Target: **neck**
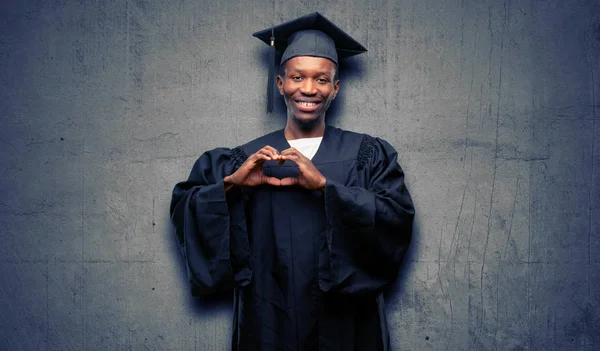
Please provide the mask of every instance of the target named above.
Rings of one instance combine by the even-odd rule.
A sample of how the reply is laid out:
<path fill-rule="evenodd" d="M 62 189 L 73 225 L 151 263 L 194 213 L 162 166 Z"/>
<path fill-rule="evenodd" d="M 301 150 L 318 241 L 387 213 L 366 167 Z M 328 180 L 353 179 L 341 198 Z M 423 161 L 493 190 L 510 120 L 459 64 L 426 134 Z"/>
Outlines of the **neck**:
<path fill-rule="evenodd" d="M 284 132 L 285 138 L 288 140 L 292 140 L 304 138 L 322 137 L 324 134 L 326 125 L 325 124 L 324 118 L 319 118 L 314 124 L 306 125 L 302 125 L 297 122 L 294 118 L 288 118 Z"/>

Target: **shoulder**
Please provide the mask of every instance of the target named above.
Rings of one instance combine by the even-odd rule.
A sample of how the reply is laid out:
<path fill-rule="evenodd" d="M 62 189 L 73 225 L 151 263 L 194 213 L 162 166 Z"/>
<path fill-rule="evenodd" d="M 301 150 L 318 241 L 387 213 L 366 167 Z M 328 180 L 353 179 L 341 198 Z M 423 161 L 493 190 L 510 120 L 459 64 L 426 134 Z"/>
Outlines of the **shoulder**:
<path fill-rule="evenodd" d="M 366 134 L 360 133 L 339 128 L 331 126 L 327 126 L 326 132 L 327 132 L 330 138 L 336 139 L 344 143 L 354 143 L 356 142 L 360 143 L 363 138 Z"/>
<path fill-rule="evenodd" d="M 336 137 L 343 140 L 345 142 L 358 142 L 362 148 L 369 148 L 379 143 L 387 146 L 390 145 L 387 141 L 378 137 L 363 133 L 352 131 L 330 126 L 328 126 L 329 132 Z"/>
<path fill-rule="evenodd" d="M 223 147 L 219 147 L 203 152 L 195 162 L 189 176 L 188 181 L 196 182 L 204 184 L 212 184 L 214 183 L 224 176 L 230 173 L 235 166 L 234 160 L 232 156 L 233 154 L 233 149 Z"/>
<path fill-rule="evenodd" d="M 332 158 L 338 161 L 341 160 L 356 160 L 360 146 L 365 134 L 355 132 L 331 126 L 327 126 L 323 140 L 325 148 L 329 150 L 328 155 Z"/>
<path fill-rule="evenodd" d="M 364 133 L 360 133 L 352 131 L 345 130 L 338 128 L 331 127 L 333 132 L 344 144 L 353 145 L 356 149 L 356 156 L 358 169 L 363 168 L 368 164 L 372 163 L 374 159 L 378 159 L 382 157 L 391 156 L 396 154 L 396 152 L 389 142 L 381 138 Z"/>
<path fill-rule="evenodd" d="M 381 161 L 390 162 L 397 162 L 397 156 L 398 154 L 395 148 L 386 140 L 372 135 L 339 129 L 339 132 L 343 138 L 349 139 L 353 139 L 357 146 L 356 159 L 357 167 L 360 169 L 376 163 L 380 163 Z"/>

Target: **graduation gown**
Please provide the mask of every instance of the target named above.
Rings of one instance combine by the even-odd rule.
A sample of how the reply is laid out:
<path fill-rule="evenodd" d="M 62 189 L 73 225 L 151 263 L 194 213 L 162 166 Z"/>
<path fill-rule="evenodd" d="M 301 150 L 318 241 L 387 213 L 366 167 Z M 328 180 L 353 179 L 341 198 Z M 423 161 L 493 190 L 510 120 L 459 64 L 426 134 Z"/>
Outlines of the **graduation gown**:
<path fill-rule="evenodd" d="M 234 188 L 225 193 L 223 178 L 233 173 L 251 155 L 268 144 L 280 152 L 290 147 L 281 129 L 233 149 L 219 148 L 204 153 L 195 163 L 188 180 L 175 185 L 170 211 L 187 267 L 188 275 L 194 295 L 234 290 L 234 328 L 232 350 L 387 350 L 389 342 L 381 292 L 396 279 L 401 261 L 410 242 L 414 209 L 395 150 L 384 140 L 327 126 L 320 146 L 312 161 L 327 180 L 324 191 L 311 191 L 298 187 L 275 187 L 266 185 L 257 187 Z M 265 175 L 280 178 L 298 176 L 298 167 L 288 160 L 281 167 L 276 161 L 267 161 L 264 165 Z"/>

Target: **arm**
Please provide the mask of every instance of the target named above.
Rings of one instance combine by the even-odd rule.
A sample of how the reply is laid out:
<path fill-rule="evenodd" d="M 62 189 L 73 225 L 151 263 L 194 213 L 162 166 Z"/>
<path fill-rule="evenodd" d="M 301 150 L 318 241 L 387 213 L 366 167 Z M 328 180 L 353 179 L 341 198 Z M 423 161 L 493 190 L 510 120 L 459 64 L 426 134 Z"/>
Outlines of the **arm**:
<path fill-rule="evenodd" d="M 177 184 L 174 189 L 171 205 L 171 215 L 185 260 L 193 293 L 206 294 L 227 290 L 235 286 L 245 286 L 251 281 L 250 253 L 245 214 L 240 187 L 252 187 L 265 184 L 280 186 L 280 179 L 264 176 L 263 168 L 264 161 L 274 159 L 278 151 L 267 145 L 249 157 L 239 148 L 231 150 L 223 148 L 212 150 L 202 155 L 195 164 L 187 181 Z"/>
<path fill-rule="evenodd" d="M 249 283 L 251 278 L 250 259 L 250 251 L 247 237 L 244 211 L 239 188 L 230 190 L 226 196 L 224 178 L 234 172 L 237 167 L 232 150 L 222 148 L 210 151 L 202 155 L 196 162 L 187 181 L 177 184 L 173 191 L 170 212 L 186 264 L 188 276 L 194 293 L 207 294 L 231 289 L 235 284 L 243 286 Z"/>
<path fill-rule="evenodd" d="M 349 187 L 328 179 L 324 191 L 324 195 L 327 218 L 327 246 L 319 256 L 319 283 L 322 290 L 350 294 L 379 293 L 396 279 L 402 259 L 410 243 L 414 210 L 410 195 L 404 183 L 404 174 L 397 162 L 397 153 L 387 142 L 366 136 L 360 149 L 364 159 L 359 159 L 358 175 L 360 187 Z"/>

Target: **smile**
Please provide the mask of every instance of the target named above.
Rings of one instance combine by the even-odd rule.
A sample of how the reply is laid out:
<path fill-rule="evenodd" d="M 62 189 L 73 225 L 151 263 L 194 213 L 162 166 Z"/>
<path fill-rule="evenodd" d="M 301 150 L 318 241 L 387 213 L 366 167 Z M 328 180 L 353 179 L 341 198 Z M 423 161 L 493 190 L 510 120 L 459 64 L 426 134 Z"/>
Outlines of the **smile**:
<path fill-rule="evenodd" d="M 297 103 L 302 106 L 308 107 L 312 107 L 317 105 L 319 103 L 314 102 L 298 101 Z"/>
<path fill-rule="evenodd" d="M 321 101 L 307 101 L 295 100 L 295 101 L 297 108 L 300 112 L 309 113 L 315 112 L 316 110 L 320 108 Z"/>

